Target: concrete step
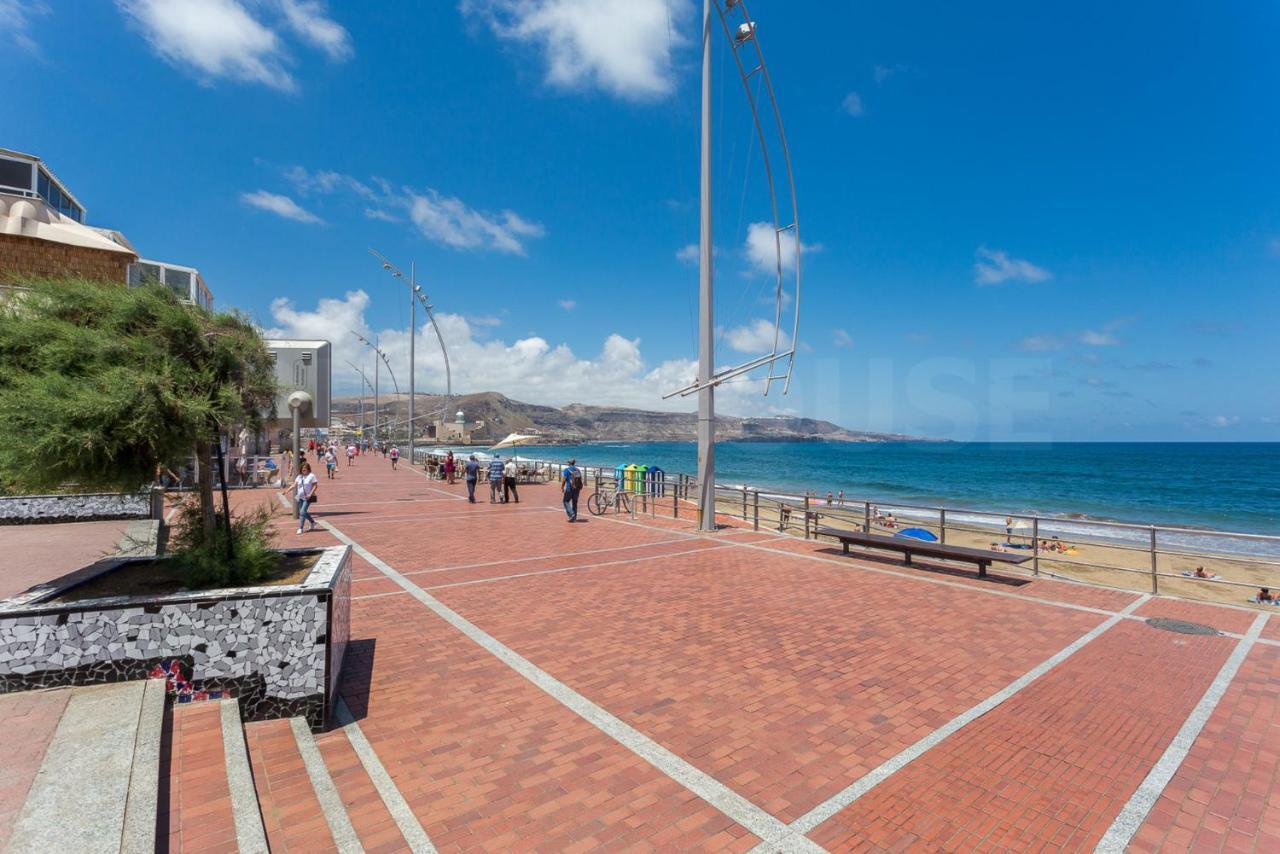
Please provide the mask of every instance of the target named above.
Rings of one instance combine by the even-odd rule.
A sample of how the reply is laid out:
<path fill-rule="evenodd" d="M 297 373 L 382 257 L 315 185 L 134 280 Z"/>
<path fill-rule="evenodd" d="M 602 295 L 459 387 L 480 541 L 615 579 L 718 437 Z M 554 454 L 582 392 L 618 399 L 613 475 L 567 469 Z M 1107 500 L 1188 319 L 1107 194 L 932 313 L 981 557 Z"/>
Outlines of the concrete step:
<path fill-rule="evenodd" d="M 172 707 L 167 716 L 161 768 L 161 784 L 158 824 L 160 835 L 155 851 L 170 852 L 268 852 L 268 847 L 255 792 L 237 702 L 230 699 Z"/>
<path fill-rule="evenodd" d="M 432 852 L 436 851 L 343 704 L 336 715 L 342 727 L 314 736 L 303 718 L 246 724 L 246 734 L 259 798 L 272 851 L 312 852 L 317 851 L 358 852 Z"/>
<path fill-rule="evenodd" d="M 37 692 L 30 701 L 42 719 L 17 726 L 5 739 L 32 737 L 30 745 L 16 745 L 18 788 L 29 774 L 40 745 L 45 744 L 36 774 L 30 778 L 8 842 L 8 851 L 71 852 L 153 851 L 155 847 L 157 795 L 164 710 L 164 682 L 156 680 L 64 689 L 57 692 Z M 8 701 L 16 705 L 25 702 L 21 699 Z"/>

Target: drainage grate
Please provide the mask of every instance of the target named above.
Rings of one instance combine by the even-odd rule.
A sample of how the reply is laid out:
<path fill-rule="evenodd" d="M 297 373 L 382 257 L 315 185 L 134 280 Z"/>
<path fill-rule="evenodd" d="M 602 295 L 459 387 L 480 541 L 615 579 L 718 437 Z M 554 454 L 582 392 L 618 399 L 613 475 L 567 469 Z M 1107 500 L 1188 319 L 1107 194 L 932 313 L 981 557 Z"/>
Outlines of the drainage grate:
<path fill-rule="evenodd" d="M 1209 626 L 1192 622 L 1168 618 L 1150 618 L 1145 621 L 1150 626 L 1157 629 L 1178 633 L 1192 635 L 1220 635 L 1219 631 Z"/>

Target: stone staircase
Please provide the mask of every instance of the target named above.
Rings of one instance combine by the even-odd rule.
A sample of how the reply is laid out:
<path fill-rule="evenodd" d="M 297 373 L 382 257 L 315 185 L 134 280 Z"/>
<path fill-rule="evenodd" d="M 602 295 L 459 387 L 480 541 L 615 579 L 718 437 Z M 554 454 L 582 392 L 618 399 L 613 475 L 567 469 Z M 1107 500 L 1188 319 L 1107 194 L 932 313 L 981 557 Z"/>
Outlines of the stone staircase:
<path fill-rule="evenodd" d="M 0 695 L 0 752 L 6 772 L 0 780 L 0 850 L 7 852 L 246 852 L 429 852 L 435 850 L 346 708 L 339 702 L 336 727 L 324 734 L 313 735 L 302 718 L 241 724 L 238 702 L 230 698 L 175 706 L 166 702 L 163 680 Z"/>

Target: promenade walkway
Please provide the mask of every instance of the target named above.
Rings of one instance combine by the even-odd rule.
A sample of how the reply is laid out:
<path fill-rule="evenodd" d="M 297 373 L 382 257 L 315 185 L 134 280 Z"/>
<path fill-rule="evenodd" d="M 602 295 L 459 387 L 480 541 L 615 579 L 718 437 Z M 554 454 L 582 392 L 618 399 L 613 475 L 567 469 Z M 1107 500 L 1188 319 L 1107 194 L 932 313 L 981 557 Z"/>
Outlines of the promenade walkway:
<path fill-rule="evenodd" d="M 392 801 L 343 785 L 341 768 L 354 767 L 361 743 L 318 738 L 357 836 L 396 849 L 407 817 L 439 851 L 1058 850 L 1280 851 L 1280 622 L 1252 612 L 1053 581 L 1023 579 L 841 556 L 830 545 L 741 529 L 700 536 L 688 519 L 605 517 L 567 525 L 553 485 L 521 487 L 520 504 L 466 503 L 464 492 L 378 458 L 366 457 L 321 485 L 323 530 L 298 536 L 282 517 L 282 544 L 351 543 L 356 551 L 352 630 L 341 690 L 361 733 L 395 788 Z M 275 849 L 285 850 L 289 815 L 315 814 L 315 794 L 290 812 L 286 787 L 275 790 L 266 828 Z M 1212 625 L 1219 635 L 1182 634 L 1147 625 L 1156 616 Z M 250 753 L 273 738 L 271 728 L 249 725 Z M 275 497 L 256 490 L 234 494 L 240 505 Z"/>

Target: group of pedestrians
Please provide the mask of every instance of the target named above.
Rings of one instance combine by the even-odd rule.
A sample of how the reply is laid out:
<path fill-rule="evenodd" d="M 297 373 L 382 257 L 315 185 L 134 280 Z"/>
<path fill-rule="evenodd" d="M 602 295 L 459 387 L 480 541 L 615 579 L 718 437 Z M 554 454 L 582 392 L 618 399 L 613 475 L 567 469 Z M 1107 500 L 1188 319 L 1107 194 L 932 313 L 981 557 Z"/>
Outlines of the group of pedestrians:
<path fill-rule="evenodd" d="M 487 464 L 482 464 L 473 453 L 461 466 L 469 503 L 476 503 L 476 488 L 483 474 L 488 479 L 491 504 L 520 503 L 517 486 L 518 466 L 513 459 L 503 460 L 500 454 L 496 454 Z M 558 481 L 568 522 L 577 522 L 579 496 L 583 488 L 582 471 L 576 467 L 576 460 L 571 459 L 562 470 Z M 446 458 L 444 465 L 445 476 L 451 483 L 457 466 L 451 451 Z"/>

